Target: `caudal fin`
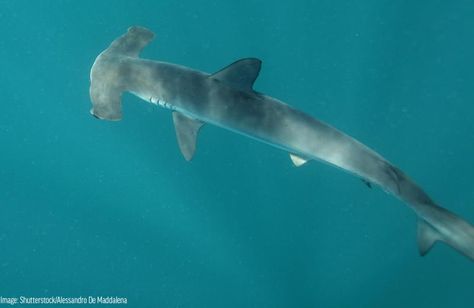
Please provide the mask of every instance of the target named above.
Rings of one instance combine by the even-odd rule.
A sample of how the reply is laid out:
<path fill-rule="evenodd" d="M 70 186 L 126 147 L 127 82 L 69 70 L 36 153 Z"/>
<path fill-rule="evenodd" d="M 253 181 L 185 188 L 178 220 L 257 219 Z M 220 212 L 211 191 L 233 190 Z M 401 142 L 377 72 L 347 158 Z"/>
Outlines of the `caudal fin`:
<path fill-rule="evenodd" d="M 417 239 L 419 251 L 420 255 L 423 256 L 427 254 L 431 249 L 436 242 L 442 238 L 439 233 L 422 219 L 419 219 L 418 223 L 417 232 Z"/>
<path fill-rule="evenodd" d="M 424 210 L 418 221 L 417 234 L 417 241 L 420 255 L 424 256 L 429 252 L 435 243 L 439 241 L 444 243 L 461 253 L 473 261 L 474 261 L 474 226 L 468 222 L 446 209 L 433 204 L 432 204 Z"/>

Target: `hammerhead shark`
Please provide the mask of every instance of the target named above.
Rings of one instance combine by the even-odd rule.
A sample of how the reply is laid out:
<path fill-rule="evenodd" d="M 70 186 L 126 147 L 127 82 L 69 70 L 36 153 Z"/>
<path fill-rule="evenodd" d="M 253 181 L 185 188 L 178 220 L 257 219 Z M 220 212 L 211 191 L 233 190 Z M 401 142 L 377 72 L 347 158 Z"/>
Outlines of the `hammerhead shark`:
<path fill-rule="evenodd" d="M 331 126 L 270 96 L 254 91 L 253 85 L 260 71 L 261 61 L 255 58 L 241 59 L 213 74 L 206 73 L 179 65 L 139 58 L 139 53 L 154 37 L 154 33 L 143 27 L 133 26 L 124 34 L 116 39 L 96 58 L 90 73 L 90 94 L 92 105 L 91 114 L 100 119 L 116 121 L 122 119 L 121 94 L 127 91 L 150 103 L 171 110 L 179 147 L 185 159 L 191 160 L 195 152 L 198 133 L 201 127 L 207 123 L 253 138 L 288 152 L 294 165 L 300 166 L 311 160 L 318 160 L 340 168 L 359 177 L 370 186 L 374 184 L 403 201 L 415 212 L 418 218 L 417 241 L 420 255 L 426 255 L 437 241 L 443 242 L 474 261 L 474 226 L 453 213 L 438 205 L 412 180 L 402 171 L 370 148 Z"/>

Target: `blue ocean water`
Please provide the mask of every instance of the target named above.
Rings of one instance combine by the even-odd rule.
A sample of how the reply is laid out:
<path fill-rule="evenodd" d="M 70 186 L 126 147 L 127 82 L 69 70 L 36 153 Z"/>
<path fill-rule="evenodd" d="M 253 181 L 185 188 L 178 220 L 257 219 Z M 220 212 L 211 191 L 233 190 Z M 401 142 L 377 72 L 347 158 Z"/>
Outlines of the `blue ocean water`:
<path fill-rule="evenodd" d="M 200 132 L 197 154 L 191 163 L 185 161 L 178 150 L 170 113 L 128 94 L 123 97 L 124 119 L 119 122 L 100 121 L 90 116 L 89 71 L 96 56 L 131 25 L 143 25 L 156 32 L 156 39 L 142 52 L 143 57 L 181 64 L 209 72 L 216 71 L 237 59 L 250 56 L 262 59 L 264 65 L 254 88 L 293 105 L 342 130 L 378 151 L 417 181 L 439 203 L 474 223 L 474 120 L 474 4 L 470 1 L 188 1 L 45 1 L 0 1 L 2 26 L 0 43 L 1 83 L 0 140 L 0 296 L 109 296 L 126 297 L 130 307 L 473 307 L 474 263 L 443 244 L 436 245 L 427 257 L 418 257 L 416 242 L 416 217 L 407 206 L 377 188 L 369 189 L 358 179 L 328 165 L 312 162 L 298 169 L 292 166 L 287 153 L 209 125 Z"/>

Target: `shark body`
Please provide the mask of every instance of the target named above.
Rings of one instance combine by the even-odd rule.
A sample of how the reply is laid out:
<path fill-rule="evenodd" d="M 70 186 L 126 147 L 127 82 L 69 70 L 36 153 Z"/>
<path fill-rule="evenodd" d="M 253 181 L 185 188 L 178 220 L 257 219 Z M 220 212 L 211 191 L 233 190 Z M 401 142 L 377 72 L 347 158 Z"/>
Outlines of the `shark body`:
<path fill-rule="evenodd" d="M 356 140 L 325 123 L 276 99 L 253 90 L 253 84 L 259 73 L 261 64 L 260 60 L 253 58 L 242 59 L 213 74 L 209 74 L 174 64 L 138 58 L 139 53 L 155 36 L 150 30 L 140 27 L 130 27 L 126 33 L 112 42 L 110 46 L 99 55 L 92 66 L 90 94 L 93 105 L 91 112 L 97 118 L 108 120 L 120 120 L 122 116 L 121 107 L 121 94 L 127 90 L 148 102 L 163 107 L 172 111 L 179 148 L 186 160 L 191 160 L 195 151 L 198 132 L 204 123 L 212 124 L 250 137 L 287 151 L 296 167 L 310 160 L 319 160 L 341 168 L 362 178 L 368 185 L 375 184 L 404 202 L 412 208 L 418 217 L 417 240 L 420 254 L 425 255 L 436 241 L 444 242 L 474 261 L 474 226 L 446 209 L 439 206 L 413 181 L 403 172 L 374 151 Z"/>

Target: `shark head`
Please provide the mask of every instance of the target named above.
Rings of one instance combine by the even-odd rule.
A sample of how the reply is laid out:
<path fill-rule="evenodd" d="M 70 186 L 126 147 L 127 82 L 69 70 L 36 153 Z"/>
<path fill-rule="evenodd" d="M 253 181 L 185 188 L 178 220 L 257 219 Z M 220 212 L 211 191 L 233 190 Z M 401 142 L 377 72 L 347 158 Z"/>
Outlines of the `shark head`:
<path fill-rule="evenodd" d="M 90 75 L 90 96 L 92 103 L 92 108 L 89 112 L 97 118 L 107 120 L 116 121 L 122 119 L 121 96 L 126 89 L 124 83 L 124 70 L 128 69 L 122 63 L 124 58 L 137 58 L 140 52 L 154 37 L 154 33 L 143 27 L 131 26 L 125 34 L 113 41 L 108 48 L 101 53 L 96 59 L 92 67 Z"/>

